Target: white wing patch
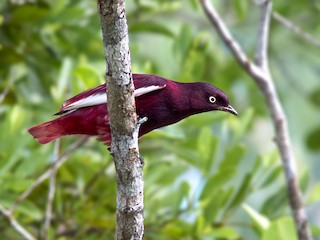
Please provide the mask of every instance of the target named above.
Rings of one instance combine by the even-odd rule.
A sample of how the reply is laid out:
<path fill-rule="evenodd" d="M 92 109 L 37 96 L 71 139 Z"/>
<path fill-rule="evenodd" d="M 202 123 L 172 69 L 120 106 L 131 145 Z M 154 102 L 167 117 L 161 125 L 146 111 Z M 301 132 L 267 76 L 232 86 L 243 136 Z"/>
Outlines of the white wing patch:
<path fill-rule="evenodd" d="M 105 93 L 99 93 L 97 94 L 91 95 L 83 99 L 81 99 L 71 104 L 65 108 L 65 111 L 68 111 L 73 109 L 77 109 L 85 107 L 97 105 L 102 104 L 107 102 L 107 97 Z"/>
<path fill-rule="evenodd" d="M 155 91 L 162 89 L 166 87 L 166 85 L 158 86 L 153 85 L 151 86 L 145 87 L 137 89 L 134 92 L 134 97 L 138 97 L 145 94 Z"/>
<path fill-rule="evenodd" d="M 107 98 L 106 93 L 96 93 L 96 94 L 88 96 L 88 97 L 81 99 L 67 106 L 64 110 L 64 111 L 68 111 L 64 114 L 68 114 L 70 113 L 77 109 L 107 103 Z M 148 93 L 162 89 L 166 87 L 166 85 L 158 86 L 153 85 L 151 86 L 145 87 L 137 89 L 134 92 L 134 97 L 138 97 Z M 69 111 L 72 110 L 74 110 L 73 111 Z"/>

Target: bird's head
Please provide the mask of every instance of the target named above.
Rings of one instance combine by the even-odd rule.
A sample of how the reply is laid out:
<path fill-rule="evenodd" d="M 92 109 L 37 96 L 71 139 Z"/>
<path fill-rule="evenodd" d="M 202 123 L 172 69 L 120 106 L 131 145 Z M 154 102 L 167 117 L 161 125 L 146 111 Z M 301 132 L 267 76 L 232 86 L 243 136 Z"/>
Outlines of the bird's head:
<path fill-rule="evenodd" d="M 229 100 L 226 94 L 221 90 L 209 84 L 209 83 L 198 82 L 196 83 L 192 83 L 191 90 L 189 98 L 189 102 L 194 110 L 198 112 L 205 112 L 209 111 L 218 110 L 228 112 L 235 115 L 238 115 L 237 111 L 229 104 Z"/>

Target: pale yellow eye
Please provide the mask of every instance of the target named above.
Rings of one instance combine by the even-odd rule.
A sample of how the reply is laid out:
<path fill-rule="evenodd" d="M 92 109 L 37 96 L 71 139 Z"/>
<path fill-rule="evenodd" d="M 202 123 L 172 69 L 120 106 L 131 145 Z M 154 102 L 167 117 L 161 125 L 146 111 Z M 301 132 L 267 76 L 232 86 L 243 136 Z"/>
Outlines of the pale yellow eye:
<path fill-rule="evenodd" d="M 216 98 L 214 96 L 210 96 L 209 99 L 210 104 L 211 103 L 215 103 L 216 102 Z"/>

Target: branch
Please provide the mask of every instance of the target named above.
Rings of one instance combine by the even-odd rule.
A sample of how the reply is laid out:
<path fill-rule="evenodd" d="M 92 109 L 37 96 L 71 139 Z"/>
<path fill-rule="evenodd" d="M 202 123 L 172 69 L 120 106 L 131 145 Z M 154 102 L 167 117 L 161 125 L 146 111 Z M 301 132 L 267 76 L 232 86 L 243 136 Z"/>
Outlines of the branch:
<path fill-rule="evenodd" d="M 142 239 L 144 231 L 143 220 L 143 177 L 142 166 L 140 162 L 138 146 L 138 136 L 139 126 L 137 122 L 135 108 L 135 101 L 133 95 L 134 87 L 132 79 L 128 32 L 125 10 L 125 4 L 124 0 L 98 0 L 98 9 L 101 23 L 106 63 L 106 78 L 108 102 L 107 106 L 112 137 L 111 152 L 113 156 L 116 170 L 117 186 L 117 207 L 116 216 L 117 220 L 116 231 L 116 239 Z"/>
<path fill-rule="evenodd" d="M 30 234 L 26 229 L 22 227 L 12 215 L 12 213 L 4 208 L 4 207 L 0 205 L 0 211 L 9 221 L 11 225 L 24 239 L 29 240 L 34 240 L 37 239 Z"/>
<path fill-rule="evenodd" d="M 20 195 L 10 209 L 10 213 L 13 213 L 16 209 L 19 204 L 25 199 L 41 184 L 47 179 L 50 177 L 51 173 L 52 170 L 56 171 L 59 167 L 60 168 L 63 164 L 73 152 L 83 145 L 87 142 L 88 138 L 87 137 L 78 141 L 72 145 L 70 147 L 64 154 L 60 156 L 51 168 L 45 172 L 35 181 L 33 183 L 25 192 Z"/>
<path fill-rule="evenodd" d="M 53 163 L 50 169 L 49 168 L 50 173 L 49 186 L 48 196 L 46 210 L 45 215 L 45 219 L 43 231 L 43 239 L 48 239 L 48 232 L 50 227 L 52 216 L 52 208 L 55 192 L 55 183 L 56 173 L 55 164 L 58 160 L 59 159 L 59 155 L 60 139 L 57 139 L 55 142 L 54 146 L 53 157 Z"/>
<path fill-rule="evenodd" d="M 236 40 L 232 37 L 224 23 L 214 8 L 210 3 L 209 0 L 200 0 L 202 7 L 212 24 L 219 34 L 221 38 L 233 54 L 243 68 L 253 79 L 258 85 L 265 98 L 265 100 L 269 109 L 275 130 L 277 146 L 281 154 L 282 163 L 285 175 L 289 202 L 295 223 L 298 236 L 300 240 L 311 240 L 311 235 L 308 227 L 306 215 L 302 203 L 302 199 L 300 191 L 298 187 L 295 161 L 292 148 L 287 125 L 287 120 L 275 88 L 272 77 L 269 72 L 267 57 L 267 49 L 269 26 L 269 22 L 271 10 L 271 0 L 264 0 L 260 7 L 259 34 L 257 43 L 257 61 L 258 65 L 254 64 L 246 55 Z"/>
<path fill-rule="evenodd" d="M 208 0 L 199 0 L 202 5 L 203 9 L 211 23 L 219 34 L 222 40 L 232 53 L 240 65 L 251 75 L 259 81 L 259 84 L 264 84 L 265 81 L 264 74 L 261 69 L 256 66 L 249 58 L 243 50 L 237 41 L 233 38 L 228 29 L 219 15 L 213 6 Z"/>
<path fill-rule="evenodd" d="M 317 47 L 320 48 L 320 41 L 315 38 L 311 35 L 303 30 L 287 19 L 276 12 L 272 12 L 272 17 L 281 24 L 286 27 L 300 37 L 305 40 Z"/>

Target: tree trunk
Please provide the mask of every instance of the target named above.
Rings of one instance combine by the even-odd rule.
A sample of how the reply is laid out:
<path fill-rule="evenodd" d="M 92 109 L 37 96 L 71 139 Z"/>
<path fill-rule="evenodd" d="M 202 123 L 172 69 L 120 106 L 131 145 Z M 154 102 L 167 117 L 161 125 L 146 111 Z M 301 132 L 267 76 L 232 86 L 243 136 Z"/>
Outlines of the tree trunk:
<path fill-rule="evenodd" d="M 138 128 L 137 119 L 135 109 L 135 101 L 133 95 L 134 87 L 132 79 L 130 57 L 128 33 L 125 11 L 125 4 L 124 0 L 98 0 L 98 7 L 102 28 L 104 47 L 106 62 L 106 78 L 108 102 L 107 105 L 109 114 L 112 137 L 111 152 L 113 156 L 116 170 L 117 186 L 117 209 L 116 216 L 117 220 L 116 231 L 116 239 L 142 239 L 144 231 L 143 220 L 143 176 L 142 167 L 139 156 L 138 143 Z"/>

